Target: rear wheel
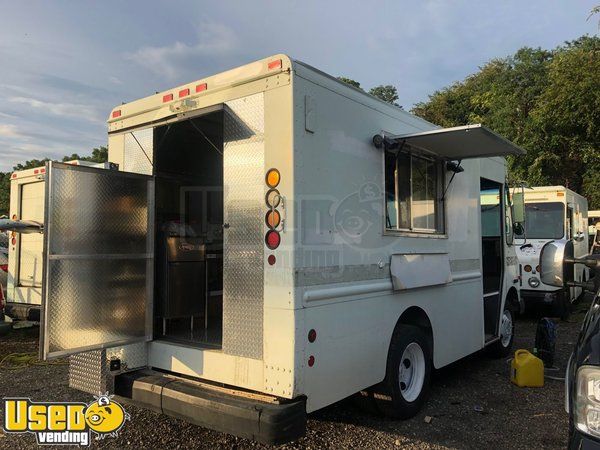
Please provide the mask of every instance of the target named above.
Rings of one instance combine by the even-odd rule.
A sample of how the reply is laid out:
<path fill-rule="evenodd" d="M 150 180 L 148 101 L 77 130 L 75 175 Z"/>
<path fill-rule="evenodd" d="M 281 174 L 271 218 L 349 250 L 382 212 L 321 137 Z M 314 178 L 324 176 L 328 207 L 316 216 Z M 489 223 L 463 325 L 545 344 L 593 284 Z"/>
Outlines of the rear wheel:
<path fill-rule="evenodd" d="M 428 395 L 432 361 L 431 347 L 429 338 L 420 328 L 408 325 L 400 325 L 395 330 L 389 347 L 386 375 L 385 380 L 374 388 L 374 395 L 375 401 L 380 411 L 387 416 L 400 419 L 407 419 L 417 414 L 423 405 Z"/>
<path fill-rule="evenodd" d="M 499 339 L 493 343 L 488 348 L 488 352 L 492 357 L 496 357 L 498 358 L 507 356 L 511 351 L 514 339 L 514 313 L 507 307 L 505 307 L 500 322 L 499 335 Z"/>

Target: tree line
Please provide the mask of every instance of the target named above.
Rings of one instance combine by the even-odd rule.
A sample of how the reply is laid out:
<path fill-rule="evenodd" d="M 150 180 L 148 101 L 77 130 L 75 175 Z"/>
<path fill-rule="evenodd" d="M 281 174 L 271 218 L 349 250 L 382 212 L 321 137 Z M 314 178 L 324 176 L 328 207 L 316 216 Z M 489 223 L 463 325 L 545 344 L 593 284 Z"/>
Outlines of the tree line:
<path fill-rule="evenodd" d="M 600 37 L 584 36 L 550 50 L 526 47 L 507 57 L 493 59 L 481 66 L 477 72 L 430 95 L 427 101 L 417 103 L 410 112 L 435 124 L 445 127 L 481 123 L 527 150 L 527 155 L 508 158 L 509 178 L 513 183 L 524 182 L 530 186 L 563 185 L 587 197 L 590 209 L 600 209 Z M 370 89 L 368 93 L 397 106 L 399 97 L 395 86 L 381 85 Z M 0 174 L 0 214 L 8 214 L 9 200 L 10 172 Z M 63 161 L 74 159 L 98 162 L 107 162 L 107 147 L 94 148 L 91 156 L 82 157 L 76 154 L 64 157 Z M 42 165 L 48 159 L 34 160 L 15 165 L 15 171 Z M 362 91 L 360 83 L 347 77 L 338 78 Z"/>
<path fill-rule="evenodd" d="M 415 105 L 410 112 L 435 124 L 445 127 L 481 123 L 525 149 L 527 155 L 508 158 L 509 178 L 513 183 L 525 182 L 528 186 L 563 185 L 587 197 L 590 209 L 600 209 L 600 37 L 584 36 L 549 50 L 526 47 L 507 57 L 493 59 L 482 66 L 477 72 L 430 95 L 428 100 Z M 390 97 L 381 96 L 381 86 L 372 89 L 370 93 L 392 103 Z M 360 87 L 355 81 L 340 77 L 342 81 Z"/>

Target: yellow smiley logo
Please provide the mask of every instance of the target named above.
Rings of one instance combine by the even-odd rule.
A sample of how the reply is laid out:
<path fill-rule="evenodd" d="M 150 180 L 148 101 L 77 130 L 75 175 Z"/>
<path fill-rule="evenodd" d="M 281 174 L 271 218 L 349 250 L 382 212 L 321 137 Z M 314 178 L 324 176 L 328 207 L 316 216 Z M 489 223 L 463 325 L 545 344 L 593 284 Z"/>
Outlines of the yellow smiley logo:
<path fill-rule="evenodd" d="M 101 435 L 113 433 L 119 430 L 123 425 L 128 416 L 127 414 L 121 405 L 111 400 L 106 396 L 101 396 L 98 400 L 88 405 L 85 412 L 85 419 L 91 430 Z"/>

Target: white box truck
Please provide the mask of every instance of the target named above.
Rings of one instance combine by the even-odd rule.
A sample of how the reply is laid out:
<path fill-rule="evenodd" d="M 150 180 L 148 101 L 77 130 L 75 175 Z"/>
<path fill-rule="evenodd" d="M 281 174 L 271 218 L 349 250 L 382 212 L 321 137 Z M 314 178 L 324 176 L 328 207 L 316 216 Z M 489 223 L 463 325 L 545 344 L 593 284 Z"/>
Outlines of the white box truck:
<path fill-rule="evenodd" d="M 13 318 L 35 321 L 39 321 L 42 295 L 43 255 L 43 235 L 39 233 L 18 233 L 14 231 L 9 232 L 6 313 Z M 10 209 L 9 216 L 11 220 L 19 222 L 28 221 L 43 224 L 44 219 L 45 183 L 46 168 L 42 166 L 13 172 L 11 176 L 10 191 Z M 66 164 L 103 168 L 107 167 L 105 163 L 95 163 L 78 160 L 71 160 Z"/>
<path fill-rule="evenodd" d="M 571 304 L 582 292 L 581 287 L 559 288 L 542 283 L 540 276 L 539 258 L 542 247 L 550 240 L 573 239 L 575 257 L 581 257 L 589 253 L 588 238 L 588 206 L 586 198 L 563 186 L 544 186 L 523 189 L 525 206 L 525 226 L 515 237 L 519 267 L 521 296 L 526 307 L 538 304 L 545 304 L 551 306 L 557 315 L 565 318 L 569 316 Z M 574 282 L 585 282 L 589 277 L 588 267 L 574 264 Z"/>
<path fill-rule="evenodd" d="M 442 129 L 352 87 L 308 65 L 280 54 L 116 107 L 108 120 L 109 161 L 118 164 L 119 172 L 50 162 L 47 171 L 41 352 L 44 359 L 70 355 L 70 386 L 94 394 L 109 391 L 146 407 L 208 427 L 269 443 L 287 442 L 305 434 L 306 414 L 361 391 L 386 414 L 403 419 L 415 415 L 426 399 L 431 371 L 487 347 L 499 356 L 508 354 L 513 340 L 513 311 L 519 309 L 518 271 L 504 157 L 523 151 L 481 125 Z"/>

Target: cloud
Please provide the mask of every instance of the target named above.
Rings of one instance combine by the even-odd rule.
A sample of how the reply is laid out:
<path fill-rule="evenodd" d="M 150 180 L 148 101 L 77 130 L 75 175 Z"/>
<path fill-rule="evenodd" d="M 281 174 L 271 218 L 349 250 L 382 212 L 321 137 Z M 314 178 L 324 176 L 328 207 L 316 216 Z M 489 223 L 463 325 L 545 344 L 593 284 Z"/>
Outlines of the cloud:
<path fill-rule="evenodd" d="M 18 97 L 11 97 L 7 100 L 12 103 L 23 104 L 39 111 L 51 114 L 57 116 L 75 118 L 95 123 L 104 123 L 105 119 L 102 114 L 97 108 L 87 105 L 81 104 L 54 102 L 48 102 L 28 97 L 16 96 Z"/>
<path fill-rule="evenodd" d="M 199 26 L 199 37 L 197 43 L 189 44 L 178 41 L 171 45 L 154 47 L 150 46 L 143 47 L 133 53 L 125 55 L 126 59 L 133 61 L 158 75 L 172 79 L 176 77 L 181 70 L 185 70 L 189 65 L 190 59 L 211 57 L 217 56 L 221 57 L 226 54 L 232 54 L 238 47 L 238 40 L 234 31 L 225 25 L 214 23 L 204 23 Z"/>
<path fill-rule="evenodd" d="M 17 138 L 22 137 L 22 135 L 18 130 L 17 126 L 10 124 L 0 124 L 0 137 L 9 138 Z"/>

